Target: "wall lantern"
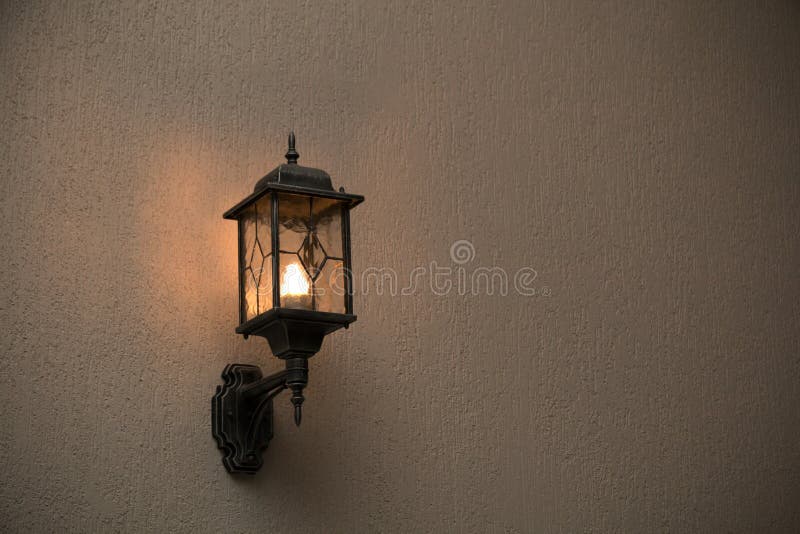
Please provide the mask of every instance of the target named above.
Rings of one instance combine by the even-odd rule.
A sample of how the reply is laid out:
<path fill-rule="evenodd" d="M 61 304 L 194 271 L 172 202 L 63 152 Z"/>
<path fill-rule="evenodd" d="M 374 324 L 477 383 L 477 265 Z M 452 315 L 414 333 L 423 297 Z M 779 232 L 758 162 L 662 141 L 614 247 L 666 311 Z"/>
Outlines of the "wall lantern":
<path fill-rule="evenodd" d="M 230 473 L 255 473 L 262 465 L 261 453 L 273 436 L 273 398 L 284 389 L 290 389 L 295 423 L 300 426 L 303 390 L 308 381 L 308 359 L 318 351 L 326 335 L 355 321 L 352 302 L 349 210 L 364 200 L 363 196 L 344 193 L 344 188 L 334 191 L 329 174 L 322 170 L 300 166 L 292 132 L 286 157 L 288 163 L 280 165 L 257 182 L 254 192 L 225 213 L 223 218 L 238 221 L 239 323 L 236 332 L 245 336 L 260 336 L 266 338 L 274 355 L 285 362 L 285 370 L 263 377 L 259 367 L 240 364 L 228 364 L 221 375 L 225 383 L 218 387 L 212 401 L 212 433 L 224 455 L 223 464 Z"/>

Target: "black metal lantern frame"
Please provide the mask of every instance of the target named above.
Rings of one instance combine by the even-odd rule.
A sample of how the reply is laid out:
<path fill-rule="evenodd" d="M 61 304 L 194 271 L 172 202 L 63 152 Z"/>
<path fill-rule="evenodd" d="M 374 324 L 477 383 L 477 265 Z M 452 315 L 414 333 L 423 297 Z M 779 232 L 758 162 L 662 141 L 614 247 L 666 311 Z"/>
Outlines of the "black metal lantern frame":
<path fill-rule="evenodd" d="M 225 213 L 224 218 L 238 221 L 239 230 L 239 325 L 235 330 L 246 338 L 252 335 L 266 338 L 274 355 L 285 361 L 285 370 L 264 378 L 256 365 L 228 364 L 222 374 L 224 384 L 218 387 L 212 401 L 212 432 L 224 454 L 223 463 L 230 473 L 255 473 L 262 465 L 261 454 L 272 437 L 273 398 L 284 389 L 291 389 L 295 423 L 300 424 L 304 388 L 308 381 L 308 359 L 318 352 L 325 336 L 356 321 L 353 313 L 349 211 L 365 197 L 334 190 L 330 176 L 324 171 L 299 165 L 293 132 L 289 137 L 287 160 L 257 182 L 254 192 Z M 333 277 L 341 284 L 334 286 Z"/>

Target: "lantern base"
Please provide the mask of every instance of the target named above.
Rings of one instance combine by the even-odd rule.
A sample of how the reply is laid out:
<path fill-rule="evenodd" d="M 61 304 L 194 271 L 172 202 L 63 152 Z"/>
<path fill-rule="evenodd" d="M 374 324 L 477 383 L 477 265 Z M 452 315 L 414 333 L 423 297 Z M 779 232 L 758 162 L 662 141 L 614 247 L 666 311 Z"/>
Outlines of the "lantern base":
<path fill-rule="evenodd" d="M 246 337 L 252 335 L 264 337 L 268 340 L 272 351 L 275 356 L 282 359 L 293 358 L 298 356 L 311 357 L 319 351 L 323 340 L 326 335 L 341 328 L 346 328 L 357 319 L 355 315 L 284 308 L 274 308 L 242 324 L 236 328 L 236 332 Z"/>
<path fill-rule="evenodd" d="M 268 445 L 273 436 L 273 397 L 288 386 L 286 382 L 289 371 L 282 371 L 264 378 L 260 369 L 256 366 L 239 364 L 231 364 L 226 366 L 222 374 L 224 384 L 218 387 L 212 401 L 212 434 L 223 453 L 223 464 L 229 473 L 255 474 L 262 465 L 262 452 Z"/>

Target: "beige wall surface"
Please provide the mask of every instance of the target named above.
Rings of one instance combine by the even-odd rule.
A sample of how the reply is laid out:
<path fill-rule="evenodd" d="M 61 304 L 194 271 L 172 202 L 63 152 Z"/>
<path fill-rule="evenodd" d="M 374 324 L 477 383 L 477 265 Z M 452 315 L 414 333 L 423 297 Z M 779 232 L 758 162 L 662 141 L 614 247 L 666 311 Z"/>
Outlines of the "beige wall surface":
<path fill-rule="evenodd" d="M 272 1 L 0 2 L 0 263 L 0 469 L 0 530 L 11 532 L 752 532 L 800 530 L 800 4 L 794 1 L 746 2 L 409 1 L 277 2 Z M 294 428 L 288 396 L 278 397 L 275 434 L 258 477 L 242 479 L 226 475 L 210 433 L 210 397 L 227 362 L 258 364 L 267 372 L 281 368 L 262 339 L 242 340 L 236 333 L 236 228 L 220 214 L 246 195 L 260 176 L 281 162 L 289 129 L 297 131 L 300 162 L 328 170 L 338 185 L 368 198 L 353 213 L 354 270 L 393 269 L 403 286 L 415 267 L 503 268 L 509 274 L 532 267 L 534 295 L 509 294 L 432 290 L 428 274 L 406 295 L 362 287 L 354 299 L 359 320 L 350 330 L 330 335 L 312 363 L 303 424 Z M 451 244 L 467 239 L 475 252 L 461 265 L 451 259 Z"/>

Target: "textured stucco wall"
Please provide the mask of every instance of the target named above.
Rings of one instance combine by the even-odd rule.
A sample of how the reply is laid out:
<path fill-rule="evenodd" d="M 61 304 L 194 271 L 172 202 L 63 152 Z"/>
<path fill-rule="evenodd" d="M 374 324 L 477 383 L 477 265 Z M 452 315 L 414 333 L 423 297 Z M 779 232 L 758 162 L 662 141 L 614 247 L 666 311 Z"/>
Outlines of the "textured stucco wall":
<path fill-rule="evenodd" d="M 0 2 L 1 345 L 0 372 L 0 523 L 8 532 L 308 532 L 787 531 L 800 529 L 800 58 L 800 5 L 796 2 L 317 2 L 141 1 L 122 2 Z M 289 128 L 297 130 L 301 162 L 327 168 L 336 183 L 368 198 L 353 214 L 355 270 L 381 265 L 407 274 L 417 265 L 450 265 L 450 243 L 467 238 L 477 253 L 467 266 L 534 267 L 537 296 L 435 295 L 427 286 L 408 296 L 359 294 L 355 327 L 330 337 L 312 365 L 303 426 L 294 428 L 287 397 L 279 398 L 275 437 L 259 476 L 244 480 L 228 477 L 209 433 L 209 400 L 225 363 L 237 361 L 279 369 L 263 340 L 236 337 L 235 230 L 220 214 L 248 192 L 257 178 L 281 161 Z"/>

